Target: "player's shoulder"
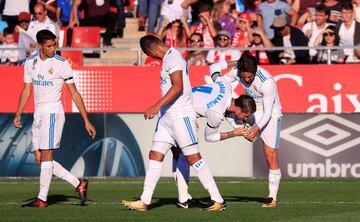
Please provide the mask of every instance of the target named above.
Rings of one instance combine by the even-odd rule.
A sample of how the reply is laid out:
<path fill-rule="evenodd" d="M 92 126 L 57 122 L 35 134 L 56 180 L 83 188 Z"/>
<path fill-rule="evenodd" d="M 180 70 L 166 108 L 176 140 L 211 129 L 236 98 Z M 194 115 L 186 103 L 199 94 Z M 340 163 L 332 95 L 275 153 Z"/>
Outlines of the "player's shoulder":
<path fill-rule="evenodd" d="M 273 79 L 272 75 L 266 70 L 260 66 L 258 66 L 256 74 L 256 78 L 257 77 L 263 82 L 264 82 L 269 79 Z"/>
<path fill-rule="evenodd" d="M 57 54 L 55 54 L 54 57 L 55 60 L 57 60 L 61 62 L 65 62 L 67 60 L 65 58 Z"/>
<path fill-rule="evenodd" d="M 26 64 L 27 63 L 36 62 L 39 54 L 38 52 L 34 52 L 34 53 L 27 57 L 25 63 Z"/>

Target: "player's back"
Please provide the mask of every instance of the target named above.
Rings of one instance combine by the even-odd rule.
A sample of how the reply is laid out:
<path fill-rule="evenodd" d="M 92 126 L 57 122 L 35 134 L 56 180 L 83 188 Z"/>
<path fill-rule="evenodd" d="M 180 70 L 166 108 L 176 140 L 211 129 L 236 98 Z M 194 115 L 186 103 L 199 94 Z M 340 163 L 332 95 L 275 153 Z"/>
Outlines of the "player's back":
<path fill-rule="evenodd" d="M 217 112 L 223 115 L 229 107 L 231 102 L 232 96 L 231 85 L 226 82 L 220 77 L 216 82 L 205 85 L 193 87 L 192 91 L 192 95 L 193 105 L 197 114 L 204 117 L 207 110 L 212 110 Z"/>
<path fill-rule="evenodd" d="M 175 113 L 194 112 L 191 101 L 191 86 L 190 82 L 188 69 L 187 64 L 185 60 L 179 51 L 171 47 L 166 53 L 163 59 L 163 64 L 161 72 L 160 80 L 161 90 L 162 97 L 168 92 L 172 85 L 170 75 L 176 71 L 181 71 L 182 75 L 183 87 L 182 93 L 177 99 L 161 108 L 161 115 L 169 114 Z"/>

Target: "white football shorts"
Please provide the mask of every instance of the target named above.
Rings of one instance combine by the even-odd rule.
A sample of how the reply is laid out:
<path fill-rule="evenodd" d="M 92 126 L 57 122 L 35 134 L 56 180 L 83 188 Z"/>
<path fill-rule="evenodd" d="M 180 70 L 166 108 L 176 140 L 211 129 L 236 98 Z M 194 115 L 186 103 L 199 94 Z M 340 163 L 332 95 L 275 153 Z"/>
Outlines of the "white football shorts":
<path fill-rule="evenodd" d="M 172 145 L 176 145 L 181 148 L 187 147 L 198 143 L 198 138 L 196 132 L 196 117 L 195 113 L 187 115 L 180 113 L 176 115 L 166 115 L 159 118 L 156 126 L 155 133 L 153 139 L 153 144 L 160 142 L 167 143 Z M 160 152 L 165 153 L 169 150 L 163 151 L 158 151 Z M 156 147 L 153 146 L 152 150 L 156 150 Z"/>
<path fill-rule="evenodd" d="M 59 148 L 63 129 L 65 121 L 65 113 L 48 113 L 46 114 L 38 114 L 34 115 L 34 119 L 32 127 L 32 139 L 33 149 L 36 150 L 42 149 L 43 150 L 55 149 Z"/>
<path fill-rule="evenodd" d="M 281 117 L 271 117 L 267 125 L 265 125 L 263 129 L 260 132 L 260 137 L 263 141 L 264 143 L 270 147 L 275 149 L 279 149 L 280 141 L 281 121 Z M 256 111 L 247 121 L 250 125 L 253 125 L 257 118 L 261 118 L 262 114 L 264 113 L 260 111 Z M 255 120 L 252 118 L 255 117 Z"/>

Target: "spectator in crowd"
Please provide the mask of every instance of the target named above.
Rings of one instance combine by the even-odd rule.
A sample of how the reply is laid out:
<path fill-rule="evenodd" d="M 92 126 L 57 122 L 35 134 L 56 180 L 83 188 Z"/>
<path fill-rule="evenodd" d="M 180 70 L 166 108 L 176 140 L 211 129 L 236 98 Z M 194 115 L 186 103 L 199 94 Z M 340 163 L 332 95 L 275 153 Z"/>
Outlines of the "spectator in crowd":
<path fill-rule="evenodd" d="M 215 62 L 228 61 L 234 61 L 239 59 L 241 55 L 240 51 L 235 49 L 229 49 L 231 41 L 231 37 L 229 32 L 227 31 L 220 31 L 217 36 L 216 39 L 216 49 L 213 49 L 209 51 L 206 58 L 206 63 L 211 64 Z"/>
<path fill-rule="evenodd" d="M 290 47 L 303 46 L 308 46 L 308 40 L 304 33 L 299 29 L 295 27 L 290 26 L 287 22 L 285 18 L 281 17 L 276 17 L 273 22 L 271 28 L 275 31 L 275 36 L 272 40 L 273 46 L 284 47 L 289 47 L 283 51 L 274 51 L 275 57 L 275 63 L 288 64 L 303 64 L 309 62 L 309 54 L 308 50 L 294 50 Z"/>
<path fill-rule="evenodd" d="M 56 21 L 57 3 L 58 0 L 37 0 L 38 3 L 40 3 L 44 4 L 47 11 L 47 15 L 52 21 Z"/>
<path fill-rule="evenodd" d="M 148 20 L 147 28 L 147 32 L 150 34 L 155 32 L 156 20 L 157 22 L 159 12 L 162 1 L 163 0 L 138 0 L 139 6 L 139 14 L 138 27 L 138 31 L 145 31 L 146 19 Z M 167 1 L 174 1 L 172 0 L 164 0 Z"/>
<path fill-rule="evenodd" d="M 360 22 L 360 0 L 353 0 L 353 5 L 355 17 L 355 20 L 358 22 Z"/>
<path fill-rule="evenodd" d="M 217 31 L 211 18 L 211 13 L 212 9 L 211 6 L 206 4 L 202 4 L 199 8 L 199 14 L 200 24 L 192 27 L 193 30 L 192 33 L 197 32 L 195 33 L 199 33 L 203 36 L 204 42 L 204 47 L 206 48 L 210 47 L 214 47 L 214 43 L 213 38 L 217 37 Z"/>
<path fill-rule="evenodd" d="M 290 25 L 295 25 L 297 21 L 298 15 L 296 11 L 292 9 L 290 5 L 285 2 L 283 2 L 279 0 L 266 0 L 266 2 L 264 2 L 260 5 L 259 9 L 261 14 L 261 20 L 260 18 L 261 23 L 266 35 L 271 40 L 274 36 L 274 30 L 270 28 L 273 22 L 274 18 L 279 17 L 286 18 L 287 15 L 291 16 L 291 21 Z"/>
<path fill-rule="evenodd" d="M 36 42 L 36 35 L 38 31 L 45 29 L 49 30 L 53 33 L 59 38 L 59 28 L 57 24 L 48 18 L 47 13 L 47 11 L 44 4 L 42 3 L 37 3 L 34 7 L 34 13 L 36 20 L 30 22 L 29 27 L 27 31 L 31 38 Z"/>
<path fill-rule="evenodd" d="M 110 0 L 104 0 L 100 1 L 96 0 L 74 0 L 72 8 L 72 17 L 69 26 L 71 29 L 75 26 L 98 26 L 105 27 L 106 29 L 103 40 L 103 46 L 112 46 L 111 40 L 112 38 L 112 33 L 114 32 L 117 18 L 117 15 L 113 12 L 110 11 Z M 86 9 L 87 13 L 85 18 L 80 20 L 77 13 L 80 5 L 82 1 L 86 1 Z"/>
<path fill-rule="evenodd" d="M 302 30 L 306 36 L 309 40 L 308 46 L 312 47 L 313 46 L 315 41 L 318 36 L 328 25 L 326 22 L 330 15 L 330 11 L 323 5 L 316 5 L 315 21 L 307 23 L 303 26 Z M 317 51 L 314 49 L 310 49 L 309 53 L 311 58 L 309 59 L 313 62 L 312 58 L 316 58 Z"/>
<path fill-rule="evenodd" d="M 341 12 L 342 22 L 341 20 L 337 23 L 336 28 L 336 32 L 339 36 L 340 37 L 340 41 L 339 45 L 342 46 L 352 46 L 360 44 L 360 23 L 355 21 L 354 19 L 354 15 L 353 6 L 350 2 L 344 2 L 342 5 L 340 10 Z M 344 50 L 345 56 L 353 56 L 353 49 L 351 48 L 345 48 Z"/>
<path fill-rule="evenodd" d="M 329 64 L 327 63 L 333 64 L 344 63 L 345 54 L 343 49 L 330 49 L 332 50 L 324 49 L 320 49 L 318 50 L 317 51 L 317 63 L 324 64 Z M 314 43 L 315 46 L 327 46 L 331 47 L 335 46 L 339 46 L 339 37 L 335 31 L 336 31 L 336 27 L 333 25 L 329 25 L 322 31 L 316 39 Z M 329 56 L 330 54 L 330 58 L 329 60 Z"/>
<path fill-rule="evenodd" d="M 70 22 L 71 18 L 72 8 L 72 4 L 73 0 L 57 0 L 56 19 L 57 24 L 60 26 L 68 26 Z M 80 17 L 80 11 L 77 11 L 77 15 L 79 19 Z"/>
<path fill-rule="evenodd" d="M 188 65 L 193 65 L 202 66 L 206 65 L 206 57 L 207 53 L 206 51 L 198 50 L 191 50 L 186 59 Z M 198 33 L 194 33 L 190 36 L 189 41 L 189 47 L 194 48 L 203 48 L 203 46 L 204 44 L 202 35 Z"/>
<path fill-rule="evenodd" d="M 2 45 L 0 46 L 0 61 L 2 65 L 16 65 L 18 60 L 18 50 L 16 50 L 17 46 L 17 45 L 15 42 L 13 31 L 10 27 L 8 27 L 3 30 L 4 41 Z M 8 50 L 2 50 L 1 48 L 12 48 L 15 50 L 6 49 Z"/>
<path fill-rule="evenodd" d="M 162 22 L 163 24 L 164 19 L 168 19 L 171 23 L 174 20 L 181 18 L 183 16 L 185 16 L 187 23 L 190 23 L 191 21 L 191 7 L 190 7 L 187 9 L 183 9 L 181 6 L 181 5 L 184 0 L 166 0 L 165 2 L 164 0 L 161 7 L 160 16 L 158 27 L 162 27 Z"/>
<path fill-rule="evenodd" d="M 346 62 L 347 63 L 360 63 L 360 48 L 355 48 L 354 51 L 353 56 L 349 57 L 347 57 Z M 357 47 L 360 47 L 360 45 L 357 45 Z"/>
<path fill-rule="evenodd" d="M 262 27 L 262 24 L 259 24 L 260 16 L 259 5 L 260 7 L 261 1 L 262 0 L 244 0 L 245 7 L 245 11 L 242 13 L 245 13 L 249 15 L 251 19 L 250 23 L 250 27 L 258 27 L 258 26 Z"/>
<path fill-rule="evenodd" d="M 222 31 L 223 30 L 230 32 L 231 38 L 233 37 L 236 31 L 236 20 L 235 18 L 231 16 L 231 12 L 230 3 L 226 0 L 220 0 L 216 2 L 215 1 L 211 19 L 220 26 Z"/>
<path fill-rule="evenodd" d="M 328 22 L 332 23 L 336 23 L 340 20 L 341 16 L 340 10 L 341 6 L 340 2 L 339 2 L 336 0 L 321 0 L 319 4 L 323 4 L 329 11 L 330 9 L 330 16 L 328 20 Z M 343 0 L 344 2 L 347 0 Z"/>
<path fill-rule="evenodd" d="M 20 13 L 21 12 L 29 12 L 29 10 L 30 0 L 5 0 L 4 10 L 2 15 L 2 19 L 7 22 L 9 28 L 14 29 L 17 24 L 18 20 L 18 16 Z"/>
<path fill-rule="evenodd" d="M 14 30 L 15 43 L 19 41 L 19 33 L 23 31 L 27 31 L 29 27 L 31 15 L 27 12 L 21 12 L 18 16 L 18 23 Z"/>
<path fill-rule="evenodd" d="M 252 38 L 252 29 L 250 28 L 251 16 L 246 13 L 240 13 L 237 19 L 237 29 L 235 34 L 232 40 L 232 44 L 231 42 L 232 47 L 240 48 L 249 46 L 253 39 Z"/>
<path fill-rule="evenodd" d="M 269 48 L 273 47 L 273 45 L 269 39 L 266 36 L 262 29 L 258 28 L 252 32 L 253 40 L 250 46 L 251 47 L 261 48 L 264 47 Z M 265 49 L 261 49 L 259 50 L 250 50 L 250 53 L 257 58 L 258 64 L 263 65 L 271 64 L 268 56 L 268 51 L 264 50 Z"/>
<path fill-rule="evenodd" d="M 165 19 L 157 34 L 157 36 L 165 42 L 165 44 L 171 47 L 181 48 L 185 48 L 187 45 L 187 41 L 191 34 L 190 28 L 188 26 L 185 16 L 180 16 L 182 17 L 171 22 L 167 19 Z M 187 54 L 187 51 L 181 51 L 182 54 L 185 58 Z"/>
<path fill-rule="evenodd" d="M 0 19 L 0 45 L 3 41 L 3 30 L 8 27 L 8 25 L 5 21 L 1 21 Z"/>

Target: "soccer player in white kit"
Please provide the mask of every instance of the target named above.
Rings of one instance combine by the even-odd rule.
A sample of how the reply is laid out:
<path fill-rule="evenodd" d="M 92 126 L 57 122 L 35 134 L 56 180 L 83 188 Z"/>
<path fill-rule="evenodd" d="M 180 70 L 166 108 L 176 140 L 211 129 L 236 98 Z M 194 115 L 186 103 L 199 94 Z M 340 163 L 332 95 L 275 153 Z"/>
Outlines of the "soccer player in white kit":
<path fill-rule="evenodd" d="M 231 82 L 238 81 L 243 88 L 246 94 L 254 98 L 257 108 L 254 114 L 255 119 L 251 129 L 246 138 L 253 140 L 259 133 L 263 143 L 263 148 L 269 171 L 269 194 L 267 199 L 262 206 L 267 208 L 276 206 L 277 195 L 281 177 L 281 173 L 278 161 L 277 153 L 279 148 L 279 143 L 280 137 L 282 109 L 278 93 L 276 82 L 269 72 L 257 65 L 256 57 L 247 52 L 244 52 L 236 65 L 227 73 L 223 77 L 226 81 Z M 212 74 L 219 73 L 228 67 L 233 62 L 222 62 L 211 65 Z"/>
<path fill-rule="evenodd" d="M 207 119 L 207 123 L 205 127 L 205 140 L 208 142 L 215 142 L 235 137 L 247 135 L 249 129 L 244 125 L 246 120 L 256 111 L 256 105 L 254 99 L 247 95 L 242 95 L 235 99 L 232 96 L 232 89 L 230 84 L 224 81 L 222 77 L 215 77 L 216 74 L 212 76 L 215 82 L 210 84 L 193 87 L 192 92 L 193 105 L 198 117 L 203 117 Z M 178 189 L 179 196 L 177 206 L 180 208 L 188 208 L 200 206 L 201 204 L 193 199 L 188 193 L 189 173 L 189 166 L 184 161 L 183 154 L 176 148 L 172 149 L 174 155 L 173 160 L 173 172 Z M 219 127 L 224 120 L 227 120 L 234 128 L 234 130 L 227 132 L 219 132 Z"/>
<path fill-rule="evenodd" d="M 162 59 L 163 63 L 160 76 L 161 92 L 162 98 L 146 110 L 144 114 L 145 119 L 153 119 L 155 115 L 159 114 L 152 145 L 149 155 L 149 164 L 144 183 L 143 193 L 139 199 L 131 200 L 122 200 L 122 204 L 128 208 L 140 211 L 146 211 L 151 202 L 153 193 L 160 176 L 163 165 L 163 160 L 165 155 L 174 144 L 180 147 L 188 162 L 196 172 L 200 181 L 205 189 L 207 189 L 211 197 L 211 203 L 202 210 L 209 211 L 219 211 L 225 209 L 226 205 L 218 190 L 217 186 L 208 166 L 199 153 L 198 140 L 195 127 L 196 115 L 191 102 L 191 88 L 188 70 L 186 62 L 178 50 L 168 46 L 155 36 L 151 35 L 147 35 L 140 39 L 140 45 L 145 54 L 156 59 Z"/>
<path fill-rule="evenodd" d="M 62 132 L 65 120 L 64 110 L 61 101 L 61 97 L 62 87 L 65 82 L 70 93 L 85 123 L 85 127 L 90 136 L 94 138 L 96 134 L 96 130 L 90 122 L 87 115 L 81 96 L 77 90 L 74 83 L 72 70 L 68 62 L 62 57 L 55 54 L 56 50 L 56 37 L 50 30 L 42 30 L 37 33 L 36 37 L 40 48 L 38 52 L 27 58 L 24 68 L 24 87 L 22 91 L 13 123 L 15 127 L 21 128 L 21 115 L 27 103 L 34 87 L 35 99 L 35 104 L 34 121 L 32 127 L 32 143 L 34 151 L 36 164 L 41 166 L 40 177 L 40 190 L 39 194 L 34 200 L 21 206 L 26 207 L 37 207 L 42 208 L 47 206 L 47 198 L 52 176 L 53 175 L 65 180 L 74 186 L 76 191 L 81 199 L 80 204 L 85 205 L 88 182 L 86 179 L 78 179 L 53 159 L 53 151 L 59 148 Z"/>

